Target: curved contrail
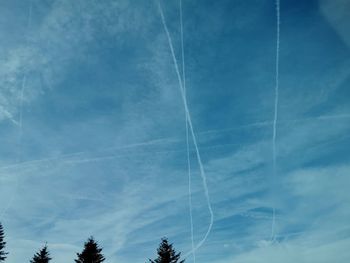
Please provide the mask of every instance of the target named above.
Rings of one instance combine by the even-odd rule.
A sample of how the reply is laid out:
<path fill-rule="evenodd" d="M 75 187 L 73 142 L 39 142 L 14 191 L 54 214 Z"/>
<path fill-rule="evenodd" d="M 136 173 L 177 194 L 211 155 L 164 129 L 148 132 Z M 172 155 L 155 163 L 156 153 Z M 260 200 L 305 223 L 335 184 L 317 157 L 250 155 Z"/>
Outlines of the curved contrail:
<path fill-rule="evenodd" d="M 165 19 L 163 11 L 161 5 L 159 1 L 157 1 L 163 27 L 167 37 L 169 46 L 171 53 L 175 69 L 179 85 L 180 92 L 182 98 L 189 129 L 192 138 L 196 153 L 198 163 L 200 170 L 200 174 L 202 179 L 205 195 L 207 200 L 207 204 L 210 215 L 210 222 L 207 231 L 205 235 L 199 243 L 197 243 L 193 251 L 191 251 L 187 254 L 191 254 L 203 245 L 211 231 L 213 225 L 214 219 L 214 214 L 211 205 L 210 197 L 207 184 L 207 180 L 204 168 L 202 163 L 201 156 L 199 151 L 196 137 L 194 131 L 190 113 L 189 111 L 185 94 L 176 57 L 172 41 Z"/>

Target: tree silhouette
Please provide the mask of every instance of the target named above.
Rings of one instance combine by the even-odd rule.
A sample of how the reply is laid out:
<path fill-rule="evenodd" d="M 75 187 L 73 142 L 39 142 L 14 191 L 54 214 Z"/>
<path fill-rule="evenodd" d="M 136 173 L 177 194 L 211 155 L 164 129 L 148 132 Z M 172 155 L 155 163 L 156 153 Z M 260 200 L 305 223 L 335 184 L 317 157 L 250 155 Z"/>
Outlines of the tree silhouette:
<path fill-rule="evenodd" d="M 49 263 L 49 262 L 52 258 L 50 257 L 49 252 L 46 244 L 41 250 L 34 255 L 32 260 L 30 260 L 30 263 Z"/>
<path fill-rule="evenodd" d="M 84 243 L 84 251 L 83 249 L 82 253 L 77 253 L 78 259 L 75 259 L 75 262 L 78 263 L 99 263 L 104 261 L 105 259 L 103 255 L 101 254 L 102 248 L 100 248 L 93 238 L 94 237 L 90 237 L 87 242 Z"/>
<path fill-rule="evenodd" d="M 4 251 L 6 243 L 4 240 L 4 232 L 2 224 L 0 222 L 0 261 L 4 261 L 6 258 L 6 256 L 8 253 Z"/>
<path fill-rule="evenodd" d="M 176 253 L 176 252 L 173 248 L 172 244 L 169 244 L 167 238 L 162 238 L 162 240 L 157 250 L 158 258 L 154 260 L 149 259 L 150 262 L 153 263 L 182 263 L 186 261 L 184 260 L 182 260 L 180 261 L 179 262 L 181 253 Z"/>

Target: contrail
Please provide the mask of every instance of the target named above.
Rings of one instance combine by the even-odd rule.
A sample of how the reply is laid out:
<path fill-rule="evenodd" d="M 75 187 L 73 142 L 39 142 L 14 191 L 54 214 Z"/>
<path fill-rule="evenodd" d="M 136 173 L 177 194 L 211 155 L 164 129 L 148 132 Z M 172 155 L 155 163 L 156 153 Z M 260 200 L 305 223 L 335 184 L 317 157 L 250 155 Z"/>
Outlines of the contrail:
<path fill-rule="evenodd" d="M 162 23 L 164 30 L 166 34 L 173 61 L 177 77 L 180 91 L 183 102 L 184 107 L 187 118 L 188 126 L 191 133 L 192 138 L 195 149 L 201 176 L 206 197 L 208 209 L 210 214 L 210 222 L 206 233 L 202 240 L 195 246 L 194 251 L 201 247 L 206 240 L 211 231 L 213 224 L 214 220 L 214 216 L 213 211 L 211 205 L 209 193 L 207 184 L 207 180 L 198 147 L 197 140 L 195 135 L 191 118 L 187 103 L 187 102 L 183 86 L 178 65 L 173 46 L 171 37 L 167 26 L 162 8 L 160 3 L 158 0 L 158 5 Z M 194 253 L 192 251 L 188 253 Z"/>
<path fill-rule="evenodd" d="M 40 164 L 49 162 L 53 161 L 70 160 L 76 157 L 83 156 L 81 155 L 87 154 L 91 154 L 91 152 L 83 151 L 79 152 L 76 152 L 67 154 L 63 154 L 57 157 L 46 158 L 42 158 L 18 163 L 11 164 L 4 166 L 0 167 L 0 171 L 12 169 L 21 167 L 25 167 L 33 165 L 40 165 Z M 165 142 L 166 143 L 175 143 L 176 139 L 172 137 L 163 138 L 165 137 L 161 138 L 160 138 L 142 142 L 128 144 L 117 147 L 111 147 L 105 148 L 98 152 L 99 153 L 110 151 L 129 149 L 141 147 L 146 146 L 150 146 L 158 144 Z"/>
<path fill-rule="evenodd" d="M 191 175 L 190 149 L 189 146 L 189 140 L 188 119 L 186 112 L 185 114 L 185 118 L 186 138 L 187 162 L 188 170 L 188 199 L 189 207 L 190 223 L 191 245 L 192 252 L 193 258 L 193 262 L 196 263 L 196 256 L 194 246 L 194 231 L 193 218 L 192 197 Z M 179 0 L 180 18 L 180 26 L 181 40 L 182 62 L 182 70 L 183 84 L 184 96 L 187 102 L 186 78 L 185 65 L 184 39 L 183 28 L 183 17 L 182 4 L 182 0 Z"/>
<path fill-rule="evenodd" d="M 274 123 L 273 119 L 269 121 L 265 121 L 255 122 L 247 124 L 231 127 L 220 129 L 216 129 L 197 132 L 197 134 L 203 135 L 207 134 L 218 133 L 223 133 L 232 131 L 245 129 L 257 127 L 259 128 L 262 127 L 266 127 L 274 124 Z M 279 119 L 278 122 L 281 123 L 294 123 L 303 122 L 316 121 L 344 119 L 349 119 L 350 117 L 350 113 L 337 113 L 339 114 L 327 115 L 323 115 L 311 117 L 307 117 L 292 119 L 283 120 Z"/>
<path fill-rule="evenodd" d="M 177 149 L 173 150 L 151 151 L 140 153 L 129 153 L 117 155 L 114 154 L 110 155 L 106 155 L 88 158 L 75 159 L 75 156 L 80 157 L 78 156 L 85 152 L 79 153 L 80 152 L 67 155 L 63 155 L 59 157 L 42 159 L 33 160 L 11 165 L 0 167 L 0 171 L 9 170 L 19 168 L 25 168 L 33 166 L 38 166 L 45 163 L 61 161 L 62 164 L 76 164 L 94 162 L 122 158 L 133 156 L 141 156 L 139 157 L 147 156 L 151 153 L 153 155 L 166 154 L 187 152 L 187 149 Z M 198 149 L 207 149 L 205 150 L 220 148 L 224 147 L 242 145 L 241 143 L 227 143 L 223 144 L 216 144 L 208 146 L 203 146 Z M 190 148 L 190 152 L 195 152 L 195 148 Z"/>
<path fill-rule="evenodd" d="M 277 33 L 276 42 L 276 46 L 275 77 L 275 95 L 274 110 L 273 129 L 272 146 L 273 168 L 273 179 L 275 179 L 276 175 L 276 145 L 277 127 L 278 111 L 279 89 L 279 64 L 280 42 L 280 0 L 276 0 L 276 29 Z M 275 225 L 276 217 L 275 206 L 273 203 L 272 214 L 271 239 L 273 241 L 275 237 Z"/>
<path fill-rule="evenodd" d="M 13 124 L 17 126 L 19 125 L 18 121 L 14 119 L 13 115 L 2 106 L 0 104 L 0 114 L 6 118 L 6 119 L 10 120 Z"/>
<path fill-rule="evenodd" d="M 26 74 L 24 74 L 22 79 L 22 83 L 20 97 L 19 117 L 18 125 L 19 129 L 18 141 L 18 145 L 19 149 L 18 148 L 17 162 L 18 164 L 21 160 L 21 149 L 22 135 L 23 129 L 22 131 L 23 123 L 23 108 L 24 92 L 26 84 Z"/>
<path fill-rule="evenodd" d="M 23 97 L 26 84 L 26 75 L 25 70 L 23 74 L 22 80 L 19 105 L 19 113 L 18 128 L 19 126 L 18 134 L 18 138 L 17 145 L 18 149 L 16 161 L 18 165 L 19 162 L 20 164 L 22 152 L 22 145 L 21 147 L 22 141 L 22 133 L 23 113 Z M 2 218 L 12 204 L 16 195 L 16 191 L 18 187 L 19 183 L 18 176 L 17 174 L 16 177 L 15 189 L 7 205 L 2 211 L 0 215 L 0 218 Z M 29 11 L 27 24 L 26 27 L 26 31 L 28 31 L 30 27 L 31 23 L 32 9 L 32 1 L 30 1 Z"/>
<path fill-rule="evenodd" d="M 12 169 L 29 167 L 31 166 L 44 164 L 49 162 L 60 161 L 65 161 L 74 160 L 71 162 L 86 162 L 88 161 L 73 159 L 84 154 L 90 154 L 95 152 L 82 151 L 78 152 L 75 152 L 54 157 L 43 158 L 26 161 L 18 163 L 15 163 L 3 166 L 0 166 L 0 171 L 8 170 Z M 99 152 L 100 153 L 111 151 L 136 148 L 145 146 L 149 146 L 164 143 L 174 143 L 180 142 L 180 139 L 173 137 L 163 137 L 161 138 L 155 139 L 148 141 L 128 144 L 117 147 L 109 147 L 101 149 Z M 230 131 L 250 128 L 257 127 L 266 127 L 272 125 L 274 121 L 262 121 L 238 126 L 221 129 L 206 130 L 198 132 L 197 131 L 197 135 L 216 134 L 225 133 Z M 279 120 L 278 123 L 292 123 L 316 121 L 335 120 L 350 119 L 350 113 L 339 113 L 341 114 L 327 115 L 323 115 L 312 117 L 308 117 L 296 119 L 284 120 Z M 235 145 L 240 145 L 240 143 L 226 143 L 222 144 L 217 144 L 206 146 L 199 147 L 199 149 L 207 149 L 230 146 Z M 174 152 L 182 152 L 186 150 L 170 150 L 168 151 L 156 151 L 151 153 L 163 154 Z M 109 159 L 114 156 L 115 157 L 119 157 L 130 156 L 134 154 L 126 154 L 124 155 L 111 155 L 100 158 L 101 160 L 105 159 Z M 194 149 L 190 147 L 190 152 L 194 151 Z M 93 159 L 94 161 L 97 159 Z"/>

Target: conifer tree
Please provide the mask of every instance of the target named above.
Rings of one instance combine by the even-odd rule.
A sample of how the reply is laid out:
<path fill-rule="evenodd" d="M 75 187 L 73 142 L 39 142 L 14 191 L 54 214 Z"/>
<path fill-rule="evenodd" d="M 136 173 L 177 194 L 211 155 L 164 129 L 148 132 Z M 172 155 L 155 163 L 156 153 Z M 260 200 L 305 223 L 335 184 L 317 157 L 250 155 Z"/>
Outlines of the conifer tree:
<path fill-rule="evenodd" d="M 181 253 L 176 253 L 176 252 L 173 248 L 172 244 L 169 244 L 167 238 L 162 238 L 162 240 L 157 250 L 158 258 L 154 260 L 149 259 L 150 263 L 182 263 L 186 261 L 184 260 L 182 260 L 180 261 L 179 262 Z"/>
<path fill-rule="evenodd" d="M 53 258 L 51 258 L 46 244 L 41 250 L 34 255 L 32 260 L 30 260 L 30 263 L 49 263 L 49 261 Z"/>
<path fill-rule="evenodd" d="M 104 261 L 105 259 L 103 255 L 101 254 L 102 248 L 100 248 L 93 238 L 94 237 L 90 237 L 87 242 L 84 243 L 84 248 L 82 252 L 83 253 L 77 253 L 78 259 L 75 259 L 75 262 L 78 263 L 99 263 Z"/>
<path fill-rule="evenodd" d="M 8 253 L 4 251 L 6 243 L 4 240 L 4 232 L 2 224 L 0 222 L 0 262 L 5 260 Z"/>

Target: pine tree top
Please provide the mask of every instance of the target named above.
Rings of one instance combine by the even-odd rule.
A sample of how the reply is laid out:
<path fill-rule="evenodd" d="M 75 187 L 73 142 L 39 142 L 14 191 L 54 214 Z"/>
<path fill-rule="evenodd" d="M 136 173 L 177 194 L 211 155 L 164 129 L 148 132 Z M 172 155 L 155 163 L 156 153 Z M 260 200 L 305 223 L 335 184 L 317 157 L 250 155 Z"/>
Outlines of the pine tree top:
<path fill-rule="evenodd" d="M 92 236 L 84 244 L 84 248 L 82 252 L 81 253 L 77 253 L 78 259 L 75 260 L 76 263 L 99 263 L 104 261 L 105 259 L 103 255 L 101 254 L 102 248 L 99 247 L 97 243 Z"/>
<path fill-rule="evenodd" d="M 179 261 L 180 259 L 181 253 L 176 253 L 175 249 L 173 248 L 173 244 L 169 243 L 167 239 L 168 238 L 162 238 L 161 242 L 158 249 L 157 250 L 158 258 L 154 260 L 149 259 L 150 263 L 182 263 L 186 261 L 184 260 Z"/>
<path fill-rule="evenodd" d="M 6 243 L 4 240 L 4 230 L 2 225 L 0 222 L 0 262 L 5 260 L 8 253 L 4 251 Z"/>
<path fill-rule="evenodd" d="M 46 244 L 41 250 L 34 255 L 32 260 L 30 260 L 30 263 L 47 263 L 53 258 L 51 258 Z"/>

